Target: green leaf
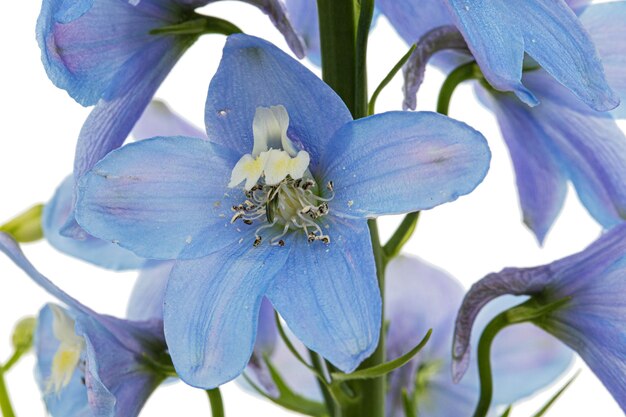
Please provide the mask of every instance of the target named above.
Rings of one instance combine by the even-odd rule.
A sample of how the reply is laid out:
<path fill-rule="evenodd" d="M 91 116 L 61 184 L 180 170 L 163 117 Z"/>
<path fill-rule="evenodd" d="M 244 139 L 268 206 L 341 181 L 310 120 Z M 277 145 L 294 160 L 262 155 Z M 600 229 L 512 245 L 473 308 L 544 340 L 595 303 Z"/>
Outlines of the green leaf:
<path fill-rule="evenodd" d="M 512 405 L 508 407 L 507 408 L 501 416 L 502 417 L 509 417 L 510 414 L 512 410 Z"/>
<path fill-rule="evenodd" d="M 432 329 L 430 329 L 420 343 L 405 355 L 388 362 L 379 365 L 364 369 L 348 374 L 337 372 L 331 374 L 333 380 L 340 381 L 358 380 L 365 379 L 377 378 L 385 375 L 409 362 L 427 343 L 432 333 Z"/>
<path fill-rule="evenodd" d="M 269 395 L 253 382 L 249 376 L 244 373 L 244 377 L 249 384 L 261 395 L 267 399 L 284 408 L 296 412 L 313 417 L 329 417 L 328 411 L 324 405 L 318 402 L 310 400 L 297 394 L 287 385 L 282 377 L 275 367 L 271 362 L 268 357 L 264 357 L 264 361 L 270 373 L 272 379 L 279 393 L 279 397 L 274 397 Z"/>
<path fill-rule="evenodd" d="M 563 387 L 552 396 L 549 400 L 533 417 L 542 417 L 550 408 L 556 401 L 569 387 L 579 375 L 581 371 L 578 371 Z"/>

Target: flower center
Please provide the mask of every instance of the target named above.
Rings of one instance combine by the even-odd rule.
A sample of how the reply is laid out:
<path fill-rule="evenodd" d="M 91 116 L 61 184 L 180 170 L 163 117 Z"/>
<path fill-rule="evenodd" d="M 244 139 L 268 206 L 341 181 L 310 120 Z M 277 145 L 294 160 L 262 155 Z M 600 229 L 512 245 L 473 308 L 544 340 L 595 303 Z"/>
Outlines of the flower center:
<path fill-rule="evenodd" d="M 245 180 L 244 191 L 246 199 L 241 204 L 231 207 L 234 212 L 231 223 L 241 220 L 245 225 L 259 224 L 255 232 L 254 247 L 258 246 L 264 241 L 269 241 L 270 245 L 285 246 L 284 237 L 291 231 L 302 231 L 309 242 L 320 241 L 326 244 L 330 243 L 330 238 L 316 221 L 330 212 L 328 202 L 332 200 L 334 193 L 332 181 L 325 185 L 330 194 L 327 199 L 320 195 L 318 186 L 308 169 L 310 160 L 309 154 L 305 150 L 297 151 L 287 134 L 289 119 L 286 109 L 281 105 L 268 108 L 258 107 L 253 121 L 254 147 L 252 154 L 246 154 L 237 163 L 233 169 L 229 185 L 232 189 Z"/>

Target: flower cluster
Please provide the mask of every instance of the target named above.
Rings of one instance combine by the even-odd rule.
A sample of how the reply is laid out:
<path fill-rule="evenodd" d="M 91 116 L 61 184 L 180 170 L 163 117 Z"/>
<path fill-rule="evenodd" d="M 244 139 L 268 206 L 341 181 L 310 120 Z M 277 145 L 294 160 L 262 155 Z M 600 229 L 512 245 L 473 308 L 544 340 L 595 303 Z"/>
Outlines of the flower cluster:
<path fill-rule="evenodd" d="M 0 367 L 0 408 L 6 417 L 14 415 L 2 377 L 33 344 L 37 360 L 35 376 L 48 412 L 54 417 L 135 417 L 161 382 L 179 379 L 190 386 L 208 391 L 214 417 L 225 415 L 218 387 L 236 378 L 247 388 L 289 410 L 316 417 L 412 417 L 485 416 L 500 412 L 562 377 L 576 353 L 588 364 L 626 412 L 626 272 L 626 137 L 615 121 L 626 114 L 620 102 L 626 95 L 626 0 L 593 6 L 584 0 L 481 1 L 477 0 L 244 0 L 267 15 L 295 56 L 219 17 L 206 15 L 216 0 L 43 0 L 36 31 L 44 67 L 50 80 L 83 106 L 93 106 L 77 138 L 73 170 L 46 205 L 35 207 L 0 228 L 0 251 L 61 304 L 49 303 L 39 311 L 35 325 L 17 327 L 14 358 Z M 592 217 L 606 230 L 600 238 L 580 253 L 538 268 L 508 268 L 477 281 L 468 292 L 445 272 L 401 251 L 413 233 L 421 211 L 431 210 L 473 192 L 488 174 L 492 154 L 481 132 L 446 115 L 454 87 L 471 79 L 480 102 L 495 114 L 513 162 L 524 222 L 542 244 L 563 206 L 569 181 Z M 17 243 L 41 239 L 66 254 L 110 270 L 137 270 L 139 276 L 124 319 L 100 314 L 76 300 L 35 269 Z M 192 125 L 153 96 L 182 55 L 204 34 L 227 35 L 218 68 L 210 81 L 204 110 L 205 132 Z M 367 44 L 379 17 L 387 20 L 411 48 L 367 101 Z M 438 112 L 416 111 L 416 96 L 429 63 L 450 74 L 441 89 Z M 402 67 L 405 81 L 401 110 L 374 114 L 376 97 Z M 402 214 L 406 217 L 384 245 L 379 239 L 377 218 Z M 306 57 L 322 69 L 322 79 L 296 59 Z"/>

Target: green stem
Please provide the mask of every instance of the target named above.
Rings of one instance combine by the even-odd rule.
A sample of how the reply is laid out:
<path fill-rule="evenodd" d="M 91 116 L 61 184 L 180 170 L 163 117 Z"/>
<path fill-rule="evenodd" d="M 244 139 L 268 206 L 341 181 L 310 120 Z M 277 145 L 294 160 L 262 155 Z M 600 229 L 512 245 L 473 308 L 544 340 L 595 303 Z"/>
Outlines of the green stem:
<path fill-rule="evenodd" d="M 356 39 L 356 57 L 355 80 L 356 86 L 355 98 L 356 102 L 355 105 L 354 118 L 366 117 L 368 114 L 367 67 L 367 49 L 370 29 L 372 21 L 374 9 L 374 0 L 361 0 Z"/>
<path fill-rule="evenodd" d="M 320 37 L 322 60 L 322 73 L 324 81 L 340 96 L 350 111 L 355 115 L 356 89 L 355 77 L 356 73 L 356 57 L 355 6 L 354 0 L 317 0 L 320 31 Z"/>
<path fill-rule="evenodd" d="M 4 378 L 5 370 L 3 367 L 0 367 L 0 408 L 3 417 L 15 417 L 15 416 Z"/>
<path fill-rule="evenodd" d="M 190 19 L 178 24 L 156 28 L 150 31 L 150 34 L 155 35 L 177 35 L 175 36 L 187 35 L 220 34 L 228 36 L 237 33 L 242 33 L 242 30 L 232 23 L 226 20 L 211 16 L 206 16 L 194 13 Z"/>
<path fill-rule="evenodd" d="M 327 384 L 319 378 L 325 378 L 326 373 L 324 367 L 324 362 L 318 354 L 310 350 L 309 349 L 309 354 L 313 368 L 317 371 L 318 375 L 317 380 L 318 386 L 322 394 L 330 416 L 334 417 L 337 416 L 336 402 L 333 398 L 332 394 L 329 390 Z"/>
<path fill-rule="evenodd" d="M 455 89 L 463 82 L 467 80 L 481 78 L 482 74 L 477 64 L 473 60 L 472 62 L 459 66 L 449 74 L 443 84 L 439 94 L 437 106 L 437 112 L 448 116 L 450 102 Z"/>
<path fill-rule="evenodd" d="M 26 351 L 19 349 L 21 350 L 16 350 L 6 363 L 2 368 L 2 372 L 5 373 L 9 371 L 19 360 L 21 357 Z"/>
<path fill-rule="evenodd" d="M 224 412 L 224 408 L 221 393 L 219 388 L 214 388 L 206 391 L 208 396 L 211 408 L 212 417 L 224 417 L 225 413 Z"/>
<path fill-rule="evenodd" d="M 409 240 L 416 228 L 419 218 L 420 212 L 413 212 L 406 215 L 403 220 L 387 243 L 385 244 L 383 249 L 387 262 L 398 255 L 403 247 Z"/>
<path fill-rule="evenodd" d="M 409 50 L 396 64 L 387 75 L 381 82 L 375 90 L 371 97 L 368 108 L 368 115 L 373 115 L 375 112 L 375 107 L 377 99 L 380 94 L 383 90 L 391 81 L 408 60 L 417 46 L 414 43 Z"/>

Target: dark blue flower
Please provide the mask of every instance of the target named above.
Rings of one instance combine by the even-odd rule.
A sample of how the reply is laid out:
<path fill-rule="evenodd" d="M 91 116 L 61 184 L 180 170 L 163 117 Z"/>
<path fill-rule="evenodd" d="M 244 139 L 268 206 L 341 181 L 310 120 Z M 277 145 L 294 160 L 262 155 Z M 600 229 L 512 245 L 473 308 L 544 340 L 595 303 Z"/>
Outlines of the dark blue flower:
<path fill-rule="evenodd" d="M 220 66 L 209 88 L 205 116 L 209 141 L 180 137 L 156 138 L 132 144 L 110 154 L 80 181 L 76 218 L 88 232 L 100 238 L 116 242 L 143 257 L 158 259 L 177 259 L 165 294 L 165 331 L 173 361 L 181 378 L 191 385 L 205 388 L 218 386 L 241 373 L 251 355 L 256 334 L 258 314 L 263 296 L 267 296 L 295 333 L 308 347 L 322 354 L 345 372 L 353 370 L 377 345 L 380 323 L 380 298 L 366 219 L 376 216 L 431 208 L 472 191 L 482 180 L 488 168 L 490 154 L 482 135 L 465 125 L 434 113 L 389 113 L 353 121 L 343 102 L 330 88 L 304 67 L 269 43 L 243 34 L 229 37 Z"/>

